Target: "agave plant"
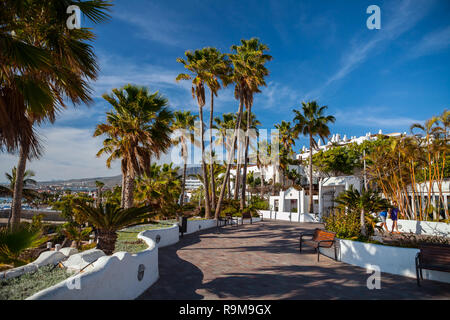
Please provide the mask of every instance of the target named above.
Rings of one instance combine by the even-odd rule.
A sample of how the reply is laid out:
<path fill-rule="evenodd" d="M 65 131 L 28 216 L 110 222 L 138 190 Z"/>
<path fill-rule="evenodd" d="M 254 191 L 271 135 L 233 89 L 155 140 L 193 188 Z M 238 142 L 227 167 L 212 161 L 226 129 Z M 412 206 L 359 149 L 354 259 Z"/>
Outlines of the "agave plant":
<path fill-rule="evenodd" d="M 19 258 L 20 254 L 26 249 L 35 248 L 47 241 L 47 237 L 42 237 L 42 233 L 41 230 L 26 224 L 20 224 L 17 228 L 13 229 L 6 227 L 0 228 L 0 263 L 11 264 L 18 266 L 25 264 L 26 262 Z"/>
<path fill-rule="evenodd" d="M 84 216 L 86 220 L 96 228 L 98 232 L 98 241 L 97 248 L 103 250 L 107 255 L 111 255 L 114 251 L 117 238 L 117 231 L 125 227 L 142 222 L 153 215 L 153 207 L 149 206 L 138 207 L 134 207 L 126 209 L 119 207 L 113 204 L 107 203 L 104 205 L 100 203 L 98 207 L 96 207 L 82 203 L 78 203 L 75 208 L 79 212 Z"/>

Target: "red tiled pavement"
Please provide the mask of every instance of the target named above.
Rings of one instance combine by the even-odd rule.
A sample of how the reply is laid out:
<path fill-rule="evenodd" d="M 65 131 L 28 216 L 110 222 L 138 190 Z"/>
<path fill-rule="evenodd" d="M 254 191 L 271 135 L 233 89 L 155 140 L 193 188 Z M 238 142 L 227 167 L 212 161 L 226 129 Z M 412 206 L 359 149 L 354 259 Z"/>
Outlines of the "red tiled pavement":
<path fill-rule="evenodd" d="M 450 285 L 432 281 L 424 281 L 422 287 L 417 287 L 415 279 L 382 273 L 381 290 L 369 290 L 365 284 L 369 275 L 365 269 L 338 262 L 322 255 L 318 263 L 313 250 L 307 247 L 301 255 L 298 251 L 298 236 L 299 232 L 315 228 L 318 224 L 303 224 L 284 222 L 265 221 L 248 225 L 206 230 L 202 232 L 185 236 L 179 243 L 159 250 L 159 261 L 160 279 L 138 299 L 450 299 Z"/>

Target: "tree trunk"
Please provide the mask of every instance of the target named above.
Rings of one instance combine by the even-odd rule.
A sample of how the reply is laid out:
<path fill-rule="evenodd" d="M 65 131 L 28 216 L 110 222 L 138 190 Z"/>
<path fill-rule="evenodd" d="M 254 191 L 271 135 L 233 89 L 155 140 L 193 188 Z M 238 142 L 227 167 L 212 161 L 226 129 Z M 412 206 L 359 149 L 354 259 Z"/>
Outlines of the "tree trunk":
<path fill-rule="evenodd" d="M 235 183 L 234 200 L 238 200 L 239 198 L 239 192 L 240 188 L 241 178 L 240 172 L 241 168 L 240 164 L 238 163 L 236 169 Z M 238 161 L 239 163 L 239 150 L 238 152 Z"/>
<path fill-rule="evenodd" d="M 312 136 L 310 133 L 310 146 L 309 165 L 310 182 L 309 191 L 309 213 L 313 213 L 313 192 L 312 194 L 313 188 L 313 184 L 312 165 L 312 151 L 313 153 L 312 147 L 313 149 L 312 142 Z"/>
<path fill-rule="evenodd" d="M 23 184 L 24 176 L 26 168 L 26 162 L 28 157 L 29 149 L 29 145 L 25 145 L 21 144 L 20 150 L 19 159 L 16 171 L 16 181 L 15 179 L 13 198 L 11 208 L 11 224 L 13 229 L 17 228 L 20 224 L 21 212 L 22 201 L 23 191 Z"/>
<path fill-rule="evenodd" d="M 364 207 L 362 210 L 361 208 L 360 221 L 361 233 L 364 237 L 365 236 L 367 235 L 365 223 L 365 212 Z"/>
<path fill-rule="evenodd" d="M 123 171 L 122 170 L 122 175 L 121 192 L 121 207 L 123 208 L 125 205 L 125 195 L 126 183 L 126 179 L 127 173 Z"/>
<path fill-rule="evenodd" d="M 181 194 L 180 205 L 182 208 L 184 201 L 185 187 L 186 179 L 186 175 L 187 165 L 186 161 L 184 162 L 183 175 L 182 187 Z"/>
<path fill-rule="evenodd" d="M 228 157 L 227 167 L 224 180 L 222 184 L 222 186 L 219 197 L 215 212 L 215 219 L 218 219 L 219 216 L 221 211 L 221 206 L 224 196 L 225 192 L 225 188 L 227 181 L 229 178 L 231 168 L 231 164 L 233 157 L 233 153 L 231 152 Z M 233 151 L 236 144 L 237 136 L 237 131 L 238 131 L 242 113 L 243 105 L 242 99 L 240 99 L 239 109 L 234 132 L 232 140 L 232 145 Z"/>
<path fill-rule="evenodd" d="M 127 209 L 133 207 L 134 199 L 134 176 L 130 175 L 132 174 L 127 174 L 126 179 L 125 185 L 124 204 L 124 209 Z"/>
<path fill-rule="evenodd" d="M 210 198 L 209 191 L 209 181 L 208 177 L 206 164 L 204 156 L 205 156 L 204 137 L 204 125 L 202 107 L 199 107 L 199 113 L 201 125 L 200 131 L 201 137 L 201 145 L 202 167 L 202 171 L 204 184 L 205 194 L 205 218 L 210 220 L 211 216 Z"/>
<path fill-rule="evenodd" d="M 102 193 L 102 188 L 98 187 L 97 189 L 97 193 L 96 206 L 98 208 L 100 206 Z"/>
<path fill-rule="evenodd" d="M 227 179 L 227 187 L 228 195 L 228 199 L 231 199 L 232 195 L 231 197 L 231 179 Z M 225 136 L 223 136 L 223 150 L 224 148 L 227 152 L 227 149 L 225 143 Z M 233 150 L 234 152 L 234 149 Z"/>
<path fill-rule="evenodd" d="M 117 234 L 115 231 L 111 231 L 99 230 L 98 235 L 98 241 L 97 248 L 101 250 L 107 255 L 112 255 L 115 249 L 115 246 L 117 238 Z"/>
<path fill-rule="evenodd" d="M 249 130 L 251 126 L 251 106 L 249 106 L 247 110 L 247 125 L 245 139 L 244 164 L 242 182 L 243 183 L 242 188 L 240 203 L 240 209 L 243 210 L 246 205 L 246 199 L 245 195 L 246 189 L 247 180 L 246 182 L 247 172 L 248 159 L 249 137 Z"/>
<path fill-rule="evenodd" d="M 214 98 L 214 95 L 212 91 L 211 92 L 211 100 L 210 121 L 210 158 L 211 164 L 210 168 L 211 186 L 211 210 L 214 211 L 215 209 L 215 201 L 216 195 L 215 184 L 214 169 L 213 162 L 214 164 L 213 157 L 213 137 L 212 133 L 213 121 Z"/>
<path fill-rule="evenodd" d="M 263 193 L 264 183 L 263 168 L 261 168 L 261 185 L 260 196 L 262 200 L 263 198 Z"/>

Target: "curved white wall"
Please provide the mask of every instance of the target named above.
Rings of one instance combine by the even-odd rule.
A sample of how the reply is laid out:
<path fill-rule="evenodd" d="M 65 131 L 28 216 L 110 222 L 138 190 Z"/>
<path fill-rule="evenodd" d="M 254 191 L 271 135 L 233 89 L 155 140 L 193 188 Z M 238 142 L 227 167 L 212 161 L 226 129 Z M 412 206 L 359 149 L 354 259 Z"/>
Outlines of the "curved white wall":
<path fill-rule="evenodd" d="M 29 300 L 56 300 L 60 299 L 67 300 L 112 299 L 135 299 L 159 279 L 158 260 L 158 247 L 164 247 L 175 243 L 179 241 L 179 232 L 178 225 L 176 224 L 170 228 L 147 230 L 138 234 L 138 238 L 146 242 L 149 247 L 145 250 L 135 254 L 131 254 L 126 252 L 118 252 L 111 256 L 103 256 L 93 263 L 91 270 L 75 275 L 51 287 L 41 291 L 26 299 Z M 188 220 L 187 233 L 193 233 L 200 230 L 216 227 L 216 220 L 211 219 L 209 220 Z M 144 271 L 143 276 L 141 280 L 138 279 L 138 271 L 143 265 Z M 156 244 L 156 239 L 159 234 L 160 240 Z"/>
<path fill-rule="evenodd" d="M 178 224 L 175 224 L 171 227 L 160 229 L 155 229 L 143 231 L 143 232 L 139 234 L 147 238 L 151 239 L 155 242 L 158 247 L 163 247 L 171 245 L 177 243 L 179 240 L 179 229 Z M 157 241 L 158 237 L 159 235 L 159 241 Z"/>

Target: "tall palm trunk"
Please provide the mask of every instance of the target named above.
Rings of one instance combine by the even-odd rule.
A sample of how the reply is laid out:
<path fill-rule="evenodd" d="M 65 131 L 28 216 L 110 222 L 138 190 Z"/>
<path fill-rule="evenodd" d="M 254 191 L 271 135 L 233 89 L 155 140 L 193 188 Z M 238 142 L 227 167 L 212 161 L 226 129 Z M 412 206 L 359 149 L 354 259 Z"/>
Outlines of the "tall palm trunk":
<path fill-rule="evenodd" d="M 239 198 L 239 193 L 241 181 L 241 177 L 240 173 L 241 169 L 241 166 L 239 162 L 239 151 L 238 152 L 238 157 L 237 161 L 238 161 L 236 169 L 235 186 L 234 196 L 234 200 L 238 200 Z M 239 150 L 239 146 L 238 149 Z"/>
<path fill-rule="evenodd" d="M 182 207 L 184 202 L 185 188 L 186 178 L 187 164 L 185 160 L 184 162 L 183 175 L 181 195 L 180 204 L 181 208 Z"/>
<path fill-rule="evenodd" d="M 96 207 L 99 207 L 100 203 L 101 203 L 102 189 L 103 188 L 99 187 L 97 189 L 97 196 L 96 203 Z"/>
<path fill-rule="evenodd" d="M 230 180 L 232 179 L 227 179 L 228 181 L 227 180 L 227 185 L 228 199 L 231 199 L 232 195 L 231 197 L 231 182 Z M 225 135 L 223 135 L 222 140 L 223 145 L 222 150 L 227 150 L 225 142 Z M 234 149 L 233 150 L 234 152 Z"/>
<path fill-rule="evenodd" d="M 247 112 L 247 125 L 245 139 L 244 164 L 242 182 L 242 187 L 240 203 L 240 209 L 243 210 L 246 205 L 246 198 L 245 196 L 246 188 L 247 180 L 246 182 L 247 172 L 248 159 L 249 137 L 249 132 L 251 125 L 251 106 L 249 106 Z"/>
<path fill-rule="evenodd" d="M 13 197 L 11 208 L 11 220 L 12 228 L 14 229 L 18 227 L 20 223 L 23 191 L 23 183 L 26 166 L 26 162 L 28 157 L 29 151 L 29 144 L 21 144 L 18 165 L 17 164 L 16 174 Z"/>
<path fill-rule="evenodd" d="M 313 184 L 312 165 L 312 155 L 313 149 L 312 151 L 313 145 L 312 140 L 312 136 L 310 133 L 310 146 L 309 165 L 310 184 L 309 189 L 309 213 L 313 213 Z"/>
<path fill-rule="evenodd" d="M 211 210 L 214 211 L 215 209 L 215 201 L 216 195 L 215 184 L 213 160 L 213 138 L 212 134 L 213 120 L 214 99 L 214 94 L 212 90 L 211 93 L 211 100 L 210 121 L 210 132 L 211 130 L 210 139 L 210 158 L 211 164 L 210 168 L 211 186 Z"/>
<path fill-rule="evenodd" d="M 365 219 L 365 210 L 363 207 L 361 210 L 360 218 L 360 222 L 361 234 L 364 236 L 366 236 L 366 232 Z"/>
<path fill-rule="evenodd" d="M 264 184 L 264 180 L 263 169 L 265 168 L 261 168 L 261 185 L 260 196 L 262 200 L 263 198 L 263 192 Z"/>
<path fill-rule="evenodd" d="M 210 196 L 209 193 L 209 181 L 208 177 L 206 164 L 205 160 L 204 133 L 204 127 L 203 114 L 202 107 L 199 107 L 199 113 L 201 125 L 200 130 L 201 140 L 201 144 L 202 166 L 202 171 L 204 184 L 205 194 L 205 218 L 209 219 L 211 216 Z"/>
<path fill-rule="evenodd" d="M 124 206 L 122 206 L 126 209 L 133 207 L 134 199 L 134 175 L 133 175 L 129 173 L 126 176 L 125 184 L 124 201 Z"/>
<path fill-rule="evenodd" d="M 222 204 L 225 192 L 225 187 L 229 178 L 231 167 L 231 165 L 234 154 L 232 151 L 228 156 L 227 163 L 227 168 L 225 173 L 225 177 L 223 182 L 215 212 L 215 219 L 218 219 L 219 216 L 221 211 L 221 204 Z M 236 143 L 237 137 L 237 133 L 239 129 L 243 107 L 243 101 L 244 100 L 240 99 L 239 109 L 234 132 L 232 140 L 232 146 L 233 150 L 234 150 Z"/>
<path fill-rule="evenodd" d="M 126 181 L 127 173 L 126 166 L 125 168 L 123 161 L 122 163 L 122 171 L 121 188 L 121 207 L 124 207 L 125 205 L 125 199 Z"/>

